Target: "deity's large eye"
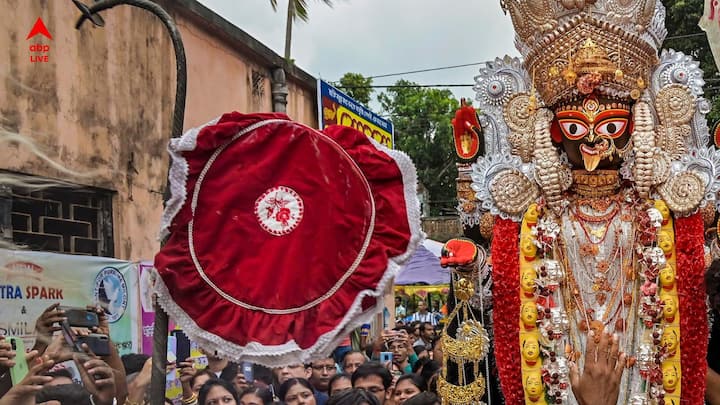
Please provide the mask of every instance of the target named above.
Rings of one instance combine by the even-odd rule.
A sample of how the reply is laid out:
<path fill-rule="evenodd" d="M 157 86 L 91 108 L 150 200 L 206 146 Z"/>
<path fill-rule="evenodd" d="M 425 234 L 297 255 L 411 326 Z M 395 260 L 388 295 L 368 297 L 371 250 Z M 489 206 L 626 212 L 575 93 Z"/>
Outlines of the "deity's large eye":
<path fill-rule="evenodd" d="M 616 118 L 603 121 L 602 123 L 595 127 L 595 133 L 599 136 L 609 137 L 612 138 L 616 138 L 623 134 L 628 124 L 628 119 L 624 118 Z"/>
<path fill-rule="evenodd" d="M 568 139 L 572 140 L 576 140 L 580 139 L 584 137 L 588 134 L 589 130 L 587 124 L 581 121 L 573 119 L 561 119 L 559 121 L 560 127 L 563 133 Z"/>

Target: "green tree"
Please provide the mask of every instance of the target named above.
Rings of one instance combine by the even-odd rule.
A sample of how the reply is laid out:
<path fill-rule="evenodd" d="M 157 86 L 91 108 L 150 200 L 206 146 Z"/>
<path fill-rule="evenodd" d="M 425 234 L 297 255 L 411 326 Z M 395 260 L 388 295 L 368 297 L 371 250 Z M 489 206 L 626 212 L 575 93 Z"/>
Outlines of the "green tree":
<path fill-rule="evenodd" d="M 338 84 L 338 88 L 346 93 L 354 99 L 363 104 L 368 105 L 370 102 L 373 91 L 372 84 L 372 78 L 366 78 L 361 74 L 348 72 L 343 75 Z"/>
<path fill-rule="evenodd" d="M 457 176 L 452 139 L 451 119 L 459 104 L 450 90 L 421 88 L 415 83 L 400 79 L 395 85 L 379 95 L 378 99 L 385 113 L 389 115 L 395 127 L 395 141 L 396 149 L 403 151 L 411 157 L 417 168 L 418 180 L 428 189 L 430 196 L 430 215 L 439 215 L 445 208 L 453 211 L 456 204 L 455 180 Z"/>
<path fill-rule="evenodd" d="M 668 32 L 668 38 L 662 46 L 666 49 L 673 49 L 692 56 L 700 62 L 700 66 L 703 70 L 705 79 L 707 83 L 705 87 L 705 95 L 713 104 L 712 110 L 708 116 L 708 121 L 711 126 L 720 119 L 720 98 L 717 91 L 720 85 L 720 80 L 718 76 L 718 69 L 716 65 L 706 36 L 698 25 L 704 10 L 704 0 L 661 0 L 667 9 L 666 25 Z"/>
<path fill-rule="evenodd" d="M 298 18 L 306 23 L 309 19 L 307 0 L 288 0 L 288 7 L 286 23 L 286 30 L 285 51 L 284 56 L 287 61 L 291 61 L 291 51 L 292 29 L 293 22 Z M 277 11 L 277 6 L 278 4 L 277 0 L 270 0 L 273 10 Z M 332 0 L 321 0 L 330 7 L 334 6 Z"/>

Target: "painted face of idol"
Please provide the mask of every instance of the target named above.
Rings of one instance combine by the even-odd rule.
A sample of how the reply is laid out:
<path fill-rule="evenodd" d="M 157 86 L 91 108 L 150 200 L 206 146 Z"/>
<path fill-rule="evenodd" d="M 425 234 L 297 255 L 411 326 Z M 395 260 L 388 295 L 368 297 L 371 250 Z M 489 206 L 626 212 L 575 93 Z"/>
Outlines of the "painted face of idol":
<path fill-rule="evenodd" d="M 628 104 L 607 99 L 592 94 L 583 99 L 558 108 L 552 131 L 554 141 L 562 144 L 570 162 L 574 168 L 583 168 L 589 172 L 599 169 L 618 168 L 621 162 L 620 154 L 630 147 L 629 143 L 632 130 L 632 122 L 630 108 Z"/>

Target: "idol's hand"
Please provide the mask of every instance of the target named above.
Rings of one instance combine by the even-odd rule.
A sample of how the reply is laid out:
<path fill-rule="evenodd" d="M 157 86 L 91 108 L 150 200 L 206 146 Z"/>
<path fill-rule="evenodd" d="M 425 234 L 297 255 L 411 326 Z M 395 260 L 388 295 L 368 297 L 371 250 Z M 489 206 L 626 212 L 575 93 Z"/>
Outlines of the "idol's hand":
<path fill-rule="evenodd" d="M 575 362 L 571 363 L 570 377 L 573 392 L 580 405 L 613 405 L 617 403 L 620 383 L 626 363 L 626 357 L 624 353 L 620 353 L 618 336 L 599 332 L 602 336 L 596 336 L 595 332 L 591 330 L 588 335 L 584 369 L 581 375 Z"/>
<path fill-rule="evenodd" d="M 473 240 L 462 238 L 458 238 L 447 241 L 442 249 L 441 256 L 441 267 L 449 267 L 466 266 L 474 264 L 478 257 L 478 248 Z"/>

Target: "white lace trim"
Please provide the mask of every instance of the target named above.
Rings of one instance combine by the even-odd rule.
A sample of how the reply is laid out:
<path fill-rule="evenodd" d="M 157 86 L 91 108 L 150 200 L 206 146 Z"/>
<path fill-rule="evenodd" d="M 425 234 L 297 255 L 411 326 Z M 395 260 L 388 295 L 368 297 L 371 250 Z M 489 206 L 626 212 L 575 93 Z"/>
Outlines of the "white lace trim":
<path fill-rule="evenodd" d="M 169 234 L 169 228 L 174 218 L 181 209 L 186 200 L 187 194 L 186 186 L 189 168 L 187 161 L 183 156 L 181 152 L 191 151 L 196 148 L 197 137 L 200 131 L 207 126 L 214 125 L 218 122 L 221 117 L 218 117 L 200 126 L 191 129 L 186 132 L 180 137 L 171 139 L 168 146 L 168 150 L 171 160 L 171 165 L 168 176 L 170 184 L 170 189 L 171 195 L 166 204 L 161 220 L 161 224 L 158 239 L 163 241 Z"/>
<path fill-rule="evenodd" d="M 306 363 L 314 359 L 325 357 L 352 331 L 361 325 L 370 322 L 375 314 L 384 307 L 384 292 L 425 236 L 420 227 L 420 205 L 417 196 L 417 176 L 415 166 L 405 153 L 388 149 L 371 139 L 374 146 L 389 155 L 396 163 L 402 175 L 407 217 L 410 230 L 410 238 L 406 251 L 397 256 L 390 258 L 384 274 L 375 290 L 365 290 L 359 293 L 342 321 L 331 331 L 320 336 L 315 344 L 303 351 L 294 340 L 281 345 L 267 346 L 257 342 L 251 342 L 244 346 L 237 345 L 199 327 L 191 317 L 178 305 L 173 300 L 166 285 L 155 269 L 156 281 L 154 288 L 158 302 L 174 321 L 183 328 L 188 337 L 209 351 L 216 351 L 218 355 L 235 361 L 249 361 L 271 367 L 276 367 L 291 364 Z M 170 217 L 170 221 L 185 202 L 185 183 L 187 179 L 187 165 L 185 161 L 185 174 L 182 184 L 182 199 L 176 211 Z M 376 298 L 376 305 L 362 312 L 362 299 L 369 296 Z"/>
<path fill-rule="evenodd" d="M 368 138 L 376 148 L 390 156 L 396 163 L 402 174 L 408 223 L 410 228 L 411 236 L 408 248 L 404 254 L 403 254 L 390 259 L 401 265 L 407 261 L 414 252 L 417 246 L 426 238 L 426 234 L 421 230 L 421 214 L 420 203 L 417 192 L 417 173 L 416 168 L 410 157 L 402 151 L 390 149 L 371 138 Z"/>

